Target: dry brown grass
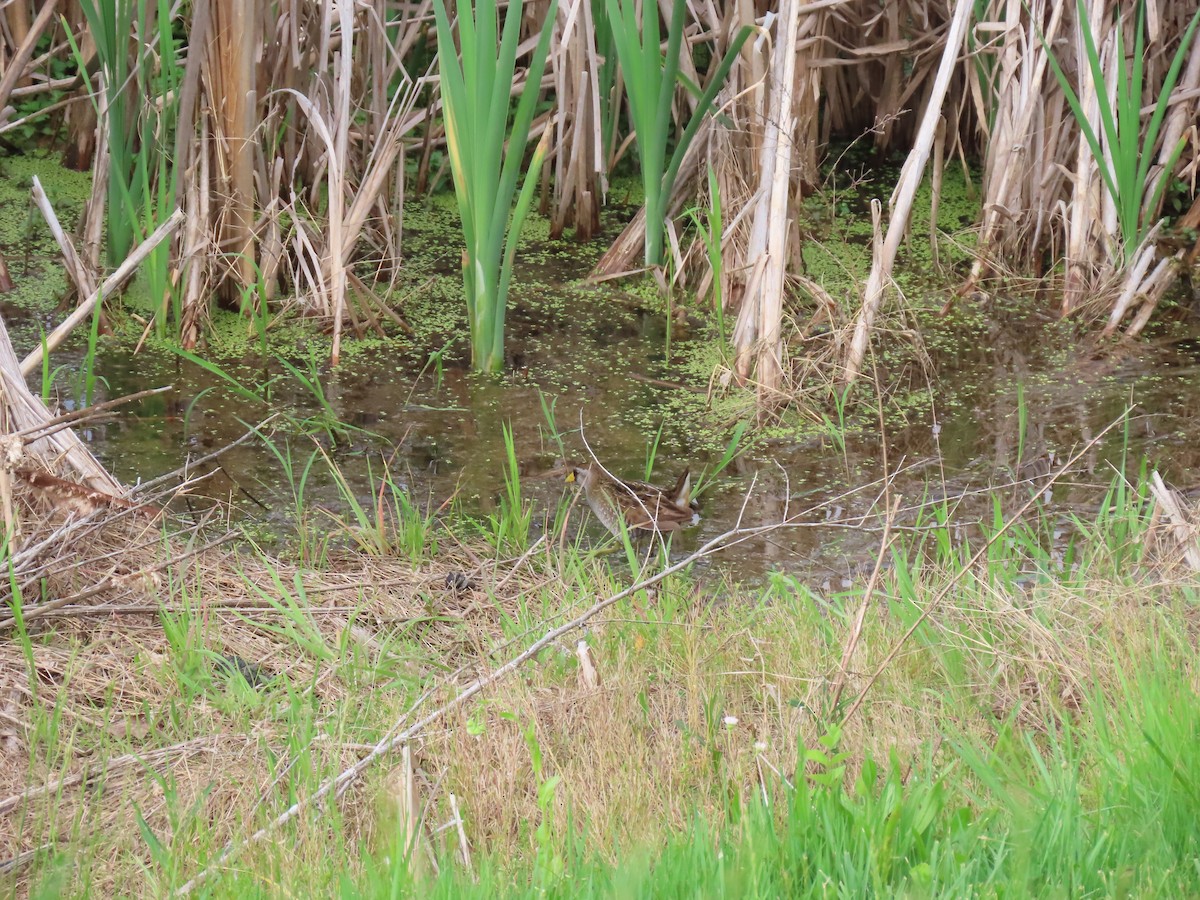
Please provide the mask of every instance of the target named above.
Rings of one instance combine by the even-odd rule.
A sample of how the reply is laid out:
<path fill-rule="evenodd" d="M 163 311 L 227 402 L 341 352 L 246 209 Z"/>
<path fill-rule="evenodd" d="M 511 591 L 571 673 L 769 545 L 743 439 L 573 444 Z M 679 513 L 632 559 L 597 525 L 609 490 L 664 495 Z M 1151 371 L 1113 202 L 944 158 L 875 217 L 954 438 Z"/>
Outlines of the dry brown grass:
<path fill-rule="evenodd" d="M 171 835 L 171 813 L 202 801 L 206 826 L 224 841 L 255 807 L 276 802 L 267 758 L 274 752 L 286 758 L 293 718 L 285 714 L 287 693 L 273 689 L 270 701 L 233 702 L 226 682 L 231 660 L 245 660 L 309 705 L 316 720 L 336 718 L 348 707 L 358 706 L 342 743 L 313 743 L 314 769 L 344 768 L 395 714 L 389 699 L 398 682 L 412 683 L 476 659 L 500 635 L 500 621 L 538 581 L 527 569 L 498 584 L 492 564 L 451 548 L 423 563 L 345 553 L 317 572 L 207 538 L 202 530 L 174 521 L 164 526 L 137 512 L 102 510 L 80 520 L 55 521 L 28 489 L 17 492 L 28 547 L 42 545 L 42 552 L 25 559 L 17 581 L 27 583 L 22 602 L 29 644 L 10 623 L 0 647 L 0 745 L 5 761 L 0 778 L 0 860 L 48 845 L 91 844 L 110 859 L 97 865 L 102 882 L 146 852 L 133 815 L 138 808 L 156 833 Z M 170 642 L 163 619 L 186 621 L 191 648 Z M 271 605 L 290 595 L 291 609 Z"/>
<path fill-rule="evenodd" d="M 623 578 L 569 550 L 497 563 L 494 550 L 443 539 L 438 559 L 413 562 L 346 552 L 318 572 L 225 545 L 207 546 L 194 527 L 153 539 L 144 517 L 98 515 L 71 550 L 79 564 L 66 572 L 64 555 L 49 557 L 44 597 L 96 594 L 52 609 L 26 596 L 30 643 L 11 630 L 0 646 L 0 841 L 7 861 L 40 847 L 75 848 L 92 891 L 155 894 L 192 876 L 229 841 L 240 841 L 366 755 L 372 746 L 512 658 L 542 632 L 620 589 Z M 866 592 L 817 597 L 798 579 L 782 579 L 766 592 L 680 575 L 605 610 L 587 626 L 602 683 L 583 684 L 568 635 L 426 728 L 411 744 L 424 841 L 447 857 L 459 847 L 449 795 L 454 794 L 474 854 L 497 859 L 530 858 L 539 811 L 527 735 L 533 734 L 550 774 L 562 777 L 553 808 L 554 834 L 564 840 L 569 822 L 586 827 L 586 847 L 603 855 L 655 844 L 696 817 L 717 818 L 735 796 L 745 801 L 778 771 L 791 778 L 800 746 L 812 746 L 843 720 L 851 699 L 871 687 L 863 708 L 845 722 L 839 748 L 850 754 L 852 770 L 867 755 L 918 765 L 946 736 L 965 735 L 988 745 L 1007 720 L 1035 732 L 1079 709 L 1082 695 L 1156 652 L 1161 622 L 1197 635 L 1200 621 L 1173 603 L 1195 584 L 1195 574 L 1175 564 L 1195 535 L 1183 536 L 1180 512 L 1151 537 L 1143 569 L 1118 575 L 1103 559 L 1079 583 L 1044 582 L 1015 593 L 974 565 L 964 576 L 927 561 L 913 575 L 922 588 L 916 607 L 887 567 Z M 391 755 L 350 786 L 333 817 L 326 806 L 309 809 L 223 867 L 299 879 L 357 867 L 360 843 L 385 848 L 395 819 L 379 813 L 402 781 Z M 191 617 L 194 649 L 251 661 L 273 680 L 256 693 L 226 679 L 213 655 L 185 652 L 166 635 L 172 617 Z M 178 872 L 152 861 L 137 815 L 171 851 Z M 17 494 L 30 535 L 46 529 L 27 493 Z M 299 590 L 305 598 L 289 612 L 265 602 Z M 908 643 L 897 644 L 906 624 L 923 609 L 927 616 Z M 39 874 L 21 864 L 18 878 Z"/>

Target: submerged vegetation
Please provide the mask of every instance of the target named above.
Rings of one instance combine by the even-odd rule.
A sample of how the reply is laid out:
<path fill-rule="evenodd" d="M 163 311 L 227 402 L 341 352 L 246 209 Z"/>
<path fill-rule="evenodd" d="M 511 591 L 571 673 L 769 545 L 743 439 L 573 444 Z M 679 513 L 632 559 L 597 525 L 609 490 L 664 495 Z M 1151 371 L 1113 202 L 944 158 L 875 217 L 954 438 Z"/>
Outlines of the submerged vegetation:
<path fill-rule="evenodd" d="M 1160 476 L 1195 476 L 1178 422 L 1194 420 L 1195 323 L 1183 293 L 1198 263 L 1199 13 L 1183 4 L 944 2 L 641 4 L 626 0 L 307 3 L 8 0 L 0 15 L 0 270 L 1 518 L 0 703 L 0 885 L 31 896 L 1198 896 L 1200 509 Z M 1169 364 L 1178 394 L 1159 412 L 1144 398 Z M 64 321 L 49 295 L 73 292 L 81 302 Z"/>

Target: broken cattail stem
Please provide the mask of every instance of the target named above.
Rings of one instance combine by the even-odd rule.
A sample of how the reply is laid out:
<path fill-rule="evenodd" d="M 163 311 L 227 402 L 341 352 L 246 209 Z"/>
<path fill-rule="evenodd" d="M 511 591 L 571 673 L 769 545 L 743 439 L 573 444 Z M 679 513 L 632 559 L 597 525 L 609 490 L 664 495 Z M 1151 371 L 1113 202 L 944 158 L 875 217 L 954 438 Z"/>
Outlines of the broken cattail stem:
<path fill-rule="evenodd" d="M 595 662 L 590 646 L 586 640 L 580 640 L 576 646 L 576 655 L 579 662 L 579 672 L 580 680 L 585 688 L 594 690 L 601 686 L 601 677 Z"/>
<path fill-rule="evenodd" d="M 75 311 L 48 335 L 43 346 L 38 346 L 23 359 L 20 365 L 21 374 L 27 378 L 41 364 L 43 352 L 50 352 L 57 348 L 74 329 L 91 314 L 92 310 L 102 297 L 114 294 L 133 275 L 137 268 L 162 241 L 172 234 L 185 217 L 181 209 L 176 209 L 169 218 L 138 246 L 122 264 L 104 281 L 102 285 L 77 307 Z"/>
<path fill-rule="evenodd" d="M 44 190 L 38 177 L 33 175 L 31 193 L 62 253 L 65 266 L 81 298 L 87 298 L 96 292 L 95 280 L 91 272 L 83 265 L 69 236 L 63 231 L 56 214 Z"/>
<path fill-rule="evenodd" d="M 471 859 L 469 844 L 455 794 L 450 791 L 449 801 L 454 818 L 453 822 L 457 832 L 464 866 L 468 871 L 473 881 L 477 881 Z"/>

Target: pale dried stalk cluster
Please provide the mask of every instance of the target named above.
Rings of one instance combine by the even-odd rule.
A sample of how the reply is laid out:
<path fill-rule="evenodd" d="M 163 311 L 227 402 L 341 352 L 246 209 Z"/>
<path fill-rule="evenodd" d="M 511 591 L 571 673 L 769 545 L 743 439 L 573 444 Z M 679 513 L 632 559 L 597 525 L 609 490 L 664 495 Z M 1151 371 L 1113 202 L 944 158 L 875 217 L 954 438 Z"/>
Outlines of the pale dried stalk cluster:
<path fill-rule="evenodd" d="M 975 26 L 981 53 L 988 53 L 999 71 L 992 90 L 972 70 L 968 86 L 982 136 L 985 156 L 981 254 L 967 288 L 972 290 L 993 267 L 1002 266 L 1039 273 L 1063 260 L 1062 314 L 1076 312 L 1089 298 L 1102 297 L 1111 309 L 1104 333 L 1111 334 L 1129 319 L 1124 332 L 1134 336 L 1144 328 L 1155 306 L 1174 281 L 1188 250 L 1164 254 L 1151 227 L 1140 247 L 1124 248 L 1113 201 L 1104 188 L 1098 165 L 1051 70 L 1045 46 L 1049 44 L 1072 79 L 1093 131 L 1100 132 L 1100 103 L 1113 104 L 1111 89 L 1093 82 L 1085 58 L 1083 27 L 1090 30 L 1103 57 L 1107 82 L 1112 86 L 1130 61 L 1117 58 L 1115 10 L 1121 11 L 1125 53 L 1134 45 L 1134 4 L 1093 3 L 1088 24 L 1080 22 L 1073 4 L 1038 0 L 1032 4 L 997 0 L 989 6 L 988 21 Z M 1196 127 L 1200 106 L 1200 42 L 1192 40 L 1157 146 L 1146 149 L 1157 157 L 1150 174 L 1152 185 L 1173 175 L 1185 179 L 1194 197 L 1198 166 Z M 1195 6 L 1151 1 L 1147 5 L 1146 93 L 1142 115 L 1143 128 Z M 1162 169 L 1181 137 L 1189 142 L 1173 173 Z M 1149 207 L 1153 192 L 1148 190 L 1142 216 L 1152 226 L 1161 210 Z M 995 110 L 992 127 L 986 127 L 988 109 Z M 1122 257 L 1129 250 L 1132 263 Z"/>
<path fill-rule="evenodd" d="M 755 385 L 760 401 L 773 404 L 789 386 L 789 297 L 804 295 L 832 325 L 832 363 L 842 378 L 852 381 L 862 365 L 902 241 L 929 240 L 936 257 L 939 234 L 908 235 L 916 189 L 931 169 L 935 205 L 945 165 L 980 160 L 982 202 L 977 261 L 962 294 L 983 292 L 994 275 L 1013 271 L 1058 277 L 1063 314 L 1104 303 L 1107 332 L 1139 333 L 1180 269 L 1198 256 L 1193 246 L 1164 251 L 1152 190 L 1146 192 L 1146 236 L 1137 248 L 1124 247 L 1112 200 L 1049 62 L 1051 49 L 1097 129 L 1106 86 L 1092 83 L 1075 3 L 1052 0 L 906 0 L 882 5 L 868 0 L 692 1 L 689 5 L 682 76 L 703 85 L 695 59 L 717 59 L 741 26 L 755 29 L 718 100 L 720 117 L 705 127 L 681 170 L 671 208 L 676 215 L 698 194 L 712 165 L 724 212 L 721 272 L 712 272 L 703 253 L 668 227 L 673 282 L 709 288 L 716 277 L 735 327 L 731 377 Z M 418 189 L 430 183 L 431 153 L 442 142 L 435 78 L 410 68 L 430 60 L 431 0 L 248 4 L 227 0 L 198 0 L 192 7 L 176 159 L 182 173 L 177 194 L 187 222 L 175 244 L 174 278 L 183 297 L 185 344 L 197 341 L 213 295 L 252 306 L 286 295 L 334 323 L 334 358 L 344 323 L 362 332 L 390 313 L 368 282 L 389 280 L 400 259 L 406 152 L 419 154 Z M 606 130 L 623 98 L 621 76 L 604 83 L 603 27 L 595 3 L 560 3 L 544 88 L 555 103 L 534 122 L 534 133 L 553 130 L 553 156 L 543 173 L 542 207 L 556 236 L 569 229 L 585 239 L 596 233 L 611 170 L 630 148 L 622 117 Z M 900 182 L 881 219 L 872 270 L 856 296 L 840 304 L 804 276 L 798 204 L 819 182 L 818 164 L 832 140 L 865 136 L 879 149 L 911 148 Z M 1149 179 L 1183 178 L 1195 194 L 1200 86 L 1200 41 L 1189 47 L 1154 154 Z M 4 6 L 3 48 L 9 64 L 0 81 L 0 109 L 12 95 L 50 85 L 31 52 L 38 36 L 56 20 L 22 0 Z M 1191 14 L 1191 5 L 1147 0 L 1143 129 Z M 1129 62 L 1115 53 L 1118 21 L 1128 57 L 1136 20 L 1132 4 L 1090 3 L 1089 28 L 1114 79 Z M 592 273 L 598 281 L 638 269 L 644 219 L 636 218 Z M 83 227 L 88 247 L 98 240 L 103 179 L 97 179 L 97 198 Z M 525 33 L 535 35 L 550 4 L 532 1 L 525 6 Z M 695 95 L 681 87 L 674 98 L 677 122 L 695 106 Z M 1189 142 L 1170 173 L 1163 168 L 1181 138 Z M 67 23 L 78 23 L 77 0 L 62 0 Z M 92 127 L 78 104 L 71 121 Z"/>
<path fill-rule="evenodd" d="M 779 48 L 790 48 L 762 65 L 762 86 L 739 95 L 746 121 L 762 124 L 734 136 L 743 149 L 762 146 L 757 167 L 724 152 L 713 161 L 728 168 L 721 181 L 728 218 L 724 276 L 733 282 L 721 294 L 738 309 L 735 374 L 754 381 L 761 402 L 773 403 L 787 383 L 786 344 L 781 322 L 789 289 L 808 294 L 817 307 L 814 317 L 837 313 L 838 306 L 804 279 L 799 240 L 792 239 L 799 200 L 814 178 L 815 163 L 831 136 L 868 132 L 880 149 L 900 143 L 912 147 L 887 211 L 877 224 L 873 266 L 858 298 L 831 323 L 842 377 L 851 381 L 862 366 L 875 318 L 883 303 L 901 242 L 926 238 L 908 234 L 912 203 L 932 157 L 933 197 L 936 205 L 946 159 L 981 158 L 983 203 L 977 261 L 962 294 L 977 294 L 993 272 L 1060 273 L 1062 314 L 1077 312 L 1084 298 L 1101 298 L 1109 311 L 1105 332 L 1139 333 L 1183 266 L 1194 264 L 1200 245 L 1164 253 L 1153 228 L 1127 261 L 1111 197 L 1103 189 L 1096 162 L 1050 68 L 1048 45 L 1078 89 L 1099 133 L 1098 98 L 1082 55 L 1083 39 L 1073 3 L 993 0 L 979 18 L 972 2 L 879 4 L 783 0 L 770 31 Z M 1192 42 L 1154 153 L 1151 180 L 1184 178 L 1194 198 L 1198 164 L 1196 132 L 1200 109 L 1200 41 Z M 1143 130 L 1194 7 L 1149 0 Z M 1115 57 L 1116 4 L 1093 4 L 1091 25 L 1106 61 L 1110 86 L 1127 61 Z M 1124 48 L 1132 48 L 1135 19 L 1131 4 L 1121 4 Z M 1189 142 L 1172 173 L 1163 167 L 1181 137 Z M 1143 218 L 1153 225 L 1160 213 L 1147 189 Z M 755 212 L 737 223 L 738 202 Z M 938 234 L 932 228 L 928 238 L 936 260 Z M 1200 219 L 1196 205 L 1181 225 Z"/>

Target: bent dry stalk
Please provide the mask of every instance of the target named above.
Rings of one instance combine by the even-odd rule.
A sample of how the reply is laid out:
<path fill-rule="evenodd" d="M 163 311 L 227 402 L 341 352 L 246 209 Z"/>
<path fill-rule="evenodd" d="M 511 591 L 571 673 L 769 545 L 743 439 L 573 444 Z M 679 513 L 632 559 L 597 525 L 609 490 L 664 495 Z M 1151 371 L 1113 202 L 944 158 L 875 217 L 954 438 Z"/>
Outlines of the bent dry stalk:
<path fill-rule="evenodd" d="M 547 128 L 534 153 L 515 205 L 513 200 L 547 57 L 558 0 L 551 1 L 509 128 L 511 93 L 518 49 L 522 3 L 509 3 L 499 43 L 497 39 L 498 0 L 478 0 L 459 4 L 458 28 L 461 62 L 456 53 L 451 24 L 444 0 L 435 3 L 441 90 L 447 146 L 466 249 L 464 284 L 472 351 L 472 365 L 478 371 L 499 372 L 503 365 L 503 336 L 507 293 L 520 229 L 531 203 L 551 130 Z"/>

